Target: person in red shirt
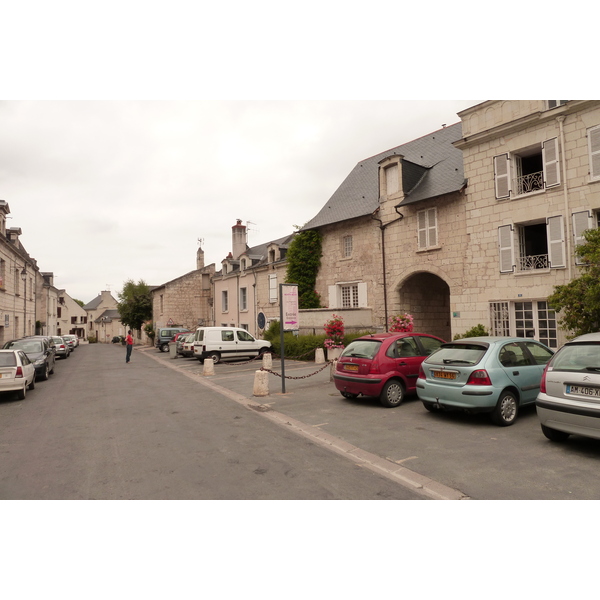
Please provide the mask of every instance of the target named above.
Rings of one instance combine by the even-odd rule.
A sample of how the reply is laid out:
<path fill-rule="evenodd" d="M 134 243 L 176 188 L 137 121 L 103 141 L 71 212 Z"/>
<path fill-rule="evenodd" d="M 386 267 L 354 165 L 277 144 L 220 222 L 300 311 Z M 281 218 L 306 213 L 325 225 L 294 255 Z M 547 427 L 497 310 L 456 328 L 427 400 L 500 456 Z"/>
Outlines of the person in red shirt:
<path fill-rule="evenodd" d="M 128 329 L 128 333 L 126 337 L 126 363 L 130 363 L 132 350 L 134 341 L 133 342 L 132 331 Z"/>

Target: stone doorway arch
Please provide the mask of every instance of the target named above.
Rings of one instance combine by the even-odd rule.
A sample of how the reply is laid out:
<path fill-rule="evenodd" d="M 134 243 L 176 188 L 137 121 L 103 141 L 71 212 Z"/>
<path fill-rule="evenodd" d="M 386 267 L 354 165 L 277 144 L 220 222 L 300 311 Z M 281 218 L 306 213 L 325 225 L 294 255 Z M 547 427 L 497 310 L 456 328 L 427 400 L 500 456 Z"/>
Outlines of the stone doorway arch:
<path fill-rule="evenodd" d="M 447 283 L 437 275 L 425 272 L 421 272 L 412 275 L 405 279 L 398 289 L 400 310 L 408 312 L 414 316 L 414 331 L 435 335 L 447 341 L 451 341 L 450 289 Z"/>

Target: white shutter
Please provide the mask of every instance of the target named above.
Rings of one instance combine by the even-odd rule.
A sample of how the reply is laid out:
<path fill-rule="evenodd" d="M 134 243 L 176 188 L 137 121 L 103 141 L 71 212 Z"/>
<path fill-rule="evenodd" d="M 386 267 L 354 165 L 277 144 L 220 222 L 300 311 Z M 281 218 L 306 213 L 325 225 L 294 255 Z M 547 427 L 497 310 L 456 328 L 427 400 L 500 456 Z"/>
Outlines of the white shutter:
<path fill-rule="evenodd" d="M 360 308 L 368 306 L 367 295 L 367 283 L 358 283 L 358 305 Z"/>
<path fill-rule="evenodd" d="M 328 286 L 329 308 L 331 308 L 329 309 L 338 308 L 338 289 L 336 285 L 335 285 Z"/>
<path fill-rule="evenodd" d="M 427 246 L 427 215 L 426 211 L 421 211 L 417 213 L 418 227 L 418 249 L 425 249 Z"/>
<path fill-rule="evenodd" d="M 428 247 L 435 247 L 437 244 L 437 221 L 436 208 L 432 208 L 427 211 L 428 219 Z"/>
<path fill-rule="evenodd" d="M 543 174 L 545 186 L 547 188 L 556 186 L 560 184 L 560 171 L 558 145 L 558 138 L 554 138 L 550 140 L 544 141 L 542 145 L 543 165 Z"/>
<path fill-rule="evenodd" d="M 510 197 L 510 179 L 509 158 L 509 154 L 503 154 L 494 157 L 494 168 L 495 188 L 496 198 L 498 199 Z"/>
<path fill-rule="evenodd" d="M 269 302 L 277 302 L 278 298 L 277 277 L 276 273 L 269 275 Z"/>
<path fill-rule="evenodd" d="M 600 126 L 592 128 L 588 132 L 588 141 L 590 157 L 590 179 L 600 179 Z"/>
<path fill-rule="evenodd" d="M 562 216 L 556 216 L 547 218 L 547 234 L 549 253 L 549 259 L 550 267 L 553 268 L 565 267 L 565 244 L 563 218 Z"/>
<path fill-rule="evenodd" d="M 506 225 L 498 228 L 500 271 L 502 273 L 514 272 L 514 250 L 513 229 L 513 225 Z"/>
<path fill-rule="evenodd" d="M 574 242 L 575 249 L 586 241 L 583 236 L 583 232 L 593 228 L 593 222 L 591 214 L 589 211 L 582 211 L 572 214 L 572 219 Z M 578 266 L 585 263 L 579 256 L 575 255 L 575 262 Z"/>

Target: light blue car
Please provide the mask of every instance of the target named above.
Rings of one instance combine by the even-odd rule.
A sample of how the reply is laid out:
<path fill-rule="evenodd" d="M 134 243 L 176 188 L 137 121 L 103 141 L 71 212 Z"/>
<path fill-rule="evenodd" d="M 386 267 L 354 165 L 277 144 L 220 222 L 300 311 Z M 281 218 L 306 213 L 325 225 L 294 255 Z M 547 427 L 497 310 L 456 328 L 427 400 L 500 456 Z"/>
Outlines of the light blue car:
<path fill-rule="evenodd" d="M 512 425 L 516 420 L 520 406 L 534 403 L 539 391 L 541 378 L 546 364 L 553 356 L 553 351 L 541 343 L 529 338 L 495 337 L 475 337 L 457 340 L 443 345 L 422 363 L 416 387 L 418 396 L 427 410 L 434 412 L 444 410 L 464 410 L 471 413 L 488 412 L 495 424 L 502 426 Z"/>

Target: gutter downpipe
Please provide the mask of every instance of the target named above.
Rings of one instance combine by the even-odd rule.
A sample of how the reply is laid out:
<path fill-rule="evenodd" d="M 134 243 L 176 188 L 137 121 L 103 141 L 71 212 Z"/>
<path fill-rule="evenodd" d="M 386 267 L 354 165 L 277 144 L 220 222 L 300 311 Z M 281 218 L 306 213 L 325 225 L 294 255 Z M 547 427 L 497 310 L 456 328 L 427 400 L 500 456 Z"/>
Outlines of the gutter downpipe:
<path fill-rule="evenodd" d="M 566 240 L 568 278 L 569 283 L 572 279 L 571 247 L 571 235 L 569 223 L 568 186 L 567 181 L 566 156 L 563 125 L 565 118 L 564 114 L 557 117 L 559 127 L 561 142 L 561 148 L 563 156 L 562 164 L 563 178 L 564 183 L 563 186 L 564 194 L 565 216 Z"/>
<path fill-rule="evenodd" d="M 386 264 L 385 243 L 385 229 L 390 225 L 403 219 L 404 215 L 400 213 L 396 205 L 395 210 L 400 217 L 383 225 L 382 220 L 374 216 L 379 209 L 377 209 L 371 214 L 371 218 L 379 222 L 380 223 L 379 227 L 381 232 L 382 256 L 383 279 L 384 299 L 384 308 L 385 330 L 388 333 L 388 315 L 387 292 Z"/>

